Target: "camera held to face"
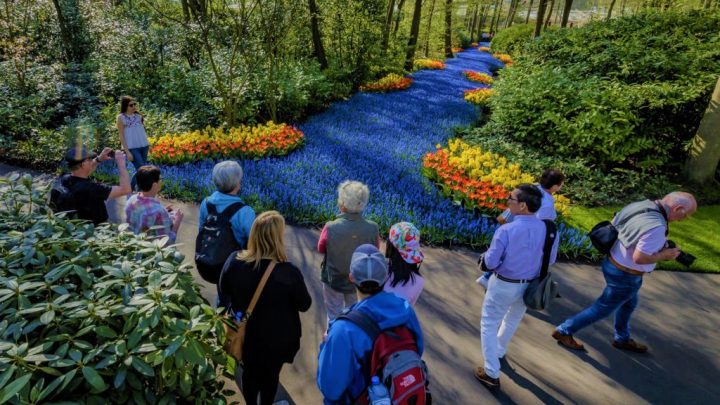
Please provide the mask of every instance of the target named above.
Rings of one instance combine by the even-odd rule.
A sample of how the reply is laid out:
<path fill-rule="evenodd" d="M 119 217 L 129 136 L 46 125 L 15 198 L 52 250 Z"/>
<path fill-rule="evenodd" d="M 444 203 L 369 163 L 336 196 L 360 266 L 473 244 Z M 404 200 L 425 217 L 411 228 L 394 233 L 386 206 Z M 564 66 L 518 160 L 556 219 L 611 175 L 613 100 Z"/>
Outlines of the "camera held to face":
<path fill-rule="evenodd" d="M 696 259 L 694 255 L 684 252 L 681 249 L 679 256 L 675 260 L 679 263 L 687 267 L 692 265 Z M 667 244 L 668 248 L 676 248 L 675 242 L 671 240 L 667 240 Z"/>

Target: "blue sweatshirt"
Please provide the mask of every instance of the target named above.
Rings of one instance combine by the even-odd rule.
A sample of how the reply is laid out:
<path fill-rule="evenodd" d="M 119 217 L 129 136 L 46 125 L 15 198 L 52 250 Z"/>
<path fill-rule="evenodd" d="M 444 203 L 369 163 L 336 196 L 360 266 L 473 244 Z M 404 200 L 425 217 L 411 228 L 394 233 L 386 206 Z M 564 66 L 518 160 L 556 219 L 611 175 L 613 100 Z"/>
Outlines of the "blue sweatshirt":
<path fill-rule="evenodd" d="M 231 226 L 236 240 L 240 246 L 246 246 L 252 224 L 255 219 L 255 213 L 252 207 L 246 205 L 238 211 L 231 219 Z M 208 214 L 207 201 L 215 205 L 220 214 L 230 205 L 236 202 L 243 202 L 239 196 L 227 194 L 216 191 L 213 194 L 203 200 L 200 206 L 199 227 L 201 231 Z"/>
<path fill-rule="evenodd" d="M 321 345 L 318 363 L 317 378 L 317 384 L 324 397 L 324 404 L 351 404 L 353 399 L 358 397 L 366 390 L 366 379 L 361 370 L 361 363 L 370 352 L 373 344 L 368 335 L 358 326 L 348 320 L 337 320 L 331 323 L 326 341 Z M 411 305 L 405 300 L 391 293 L 382 292 L 354 304 L 350 309 L 358 309 L 368 315 L 379 324 L 381 330 L 402 325 L 407 326 L 416 336 L 419 355 L 423 353 L 423 336 L 417 317 Z"/>

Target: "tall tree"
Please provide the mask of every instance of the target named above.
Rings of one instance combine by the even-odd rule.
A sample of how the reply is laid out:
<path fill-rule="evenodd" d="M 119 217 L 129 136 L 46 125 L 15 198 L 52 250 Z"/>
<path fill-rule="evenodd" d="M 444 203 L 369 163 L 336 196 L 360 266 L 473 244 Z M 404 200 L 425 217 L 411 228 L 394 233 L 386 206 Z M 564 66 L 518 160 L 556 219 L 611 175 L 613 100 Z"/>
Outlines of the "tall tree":
<path fill-rule="evenodd" d="M 477 30 L 476 30 L 478 39 L 480 36 L 481 38 L 482 31 L 486 23 L 490 5 L 488 4 L 483 6 L 481 14 L 481 18 L 479 19 L 478 26 Z"/>
<path fill-rule="evenodd" d="M 541 32 L 543 25 L 543 18 L 545 14 L 547 4 L 547 0 L 539 0 L 539 4 L 537 14 L 537 18 L 534 31 L 533 37 L 535 38 L 539 36 Z"/>
<path fill-rule="evenodd" d="M 82 63 L 90 55 L 90 44 L 89 37 L 85 29 L 84 19 L 83 19 L 78 0 L 53 0 L 61 36 L 63 49 L 68 62 Z"/>
<path fill-rule="evenodd" d="M 409 71 L 413 69 L 413 65 L 415 53 L 417 45 L 417 39 L 419 32 L 420 21 L 422 8 L 422 0 L 415 0 L 414 10 L 413 14 L 413 18 L 411 24 L 410 34 L 406 51 L 406 55 L 404 67 L 405 70 Z"/>
<path fill-rule="evenodd" d="M 612 13 L 616 0 L 611 0 L 608 10 L 606 20 L 610 20 L 612 16 Z"/>
<path fill-rule="evenodd" d="M 531 15 L 532 8 L 534 1 L 535 0 L 530 0 L 526 17 L 526 21 L 525 22 L 526 24 L 529 23 L 530 13 Z"/>
<path fill-rule="evenodd" d="M 688 160 L 685 169 L 687 178 L 693 183 L 700 185 L 708 184 L 712 182 L 716 173 L 720 159 L 720 77 L 716 84 L 715 88 L 696 134 L 692 141 Z"/>
<path fill-rule="evenodd" d="M 435 5 L 435 0 L 431 0 L 429 13 L 427 21 L 426 30 L 426 36 L 424 52 L 425 56 L 428 56 L 429 52 L 429 45 L 431 34 L 431 26 L 433 18 L 434 11 Z"/>
<path fill-rule="evenodd" d="M 452 0 L 446 0 L 445 5 L 445 32 L 444 39 L 445 51 L 445 55 L 448 59 L 453 57 L 452 46 L 452 14 L 453 4 Z"/>
<path fill-rule="evenodd" d="M 519 0 L 511 0 L 510 9 L 509 7 L 508 15 L 506 20 L 505 27 L 509 27 L 512 26 L 515 16 L 519 2 Z"/>
<path fill-rule="evenodd" d="M 400 19 L 401 21 L 402 12 L 405 1 L 406 0 L 399 0 L 398 6 L 398 10 L 395 17 L 395 24 L 393 32 L 393 35 L 396 35 L 399 27 Z"/>
<path fill-rule="evenodd" d="M 562 18 L 561 23 L 561 27 L 565 28 L 567 26 L 569 18 L 570 13 L 572 8 L 573 0 L 565 0 L 564 5 Z"/>
<path fill-rule="evenodd" d="M 388 5 L 386 12 L 386 17 L 385 22 L 383 28 L 383 33 L 382 46 L 383 52 L 387 51 L 389 43 L 389 39 L 391 28 L 394 8 L 395 6 L 395 0 L 389 0 Z"/>
<path fill-rule="evenodd" d="M 547 17 L 546 15 L 544 26 L 546 30 L 547 28 L 551 22 L 552 15 L 555 3 L 555 0 L 551 0 L 550 5 L 548 8 Z"/>
<path fill-rule="evenodd" d="M 313 45 L 313 54 L 318 61 L 322 70 L 326 69 L 328 67 L 328 63 L 325 52 L 322 40 L 322 35 L 319 26 L 319 10 L 315 0 L 308 0 L 308 4 L 310 15 L 311 33 Z"/>

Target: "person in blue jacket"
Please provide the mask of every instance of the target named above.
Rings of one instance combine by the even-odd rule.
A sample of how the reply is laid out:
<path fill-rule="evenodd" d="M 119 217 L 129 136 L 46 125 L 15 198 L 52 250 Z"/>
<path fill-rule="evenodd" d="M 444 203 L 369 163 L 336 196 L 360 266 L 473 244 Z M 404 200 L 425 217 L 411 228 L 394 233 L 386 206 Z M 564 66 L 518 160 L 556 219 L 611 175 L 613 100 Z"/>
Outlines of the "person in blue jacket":
<path fill-rule="evenodd" d="M 324 397 L 324 404 L 351 404 L 365 392 L 370 378 L 362 372 L 362 364 L 369 359 L 373 344 L 369 337 L 360 327 L 345 319 L 338 319 L 331 323 L 326 340 L 320 347 L 317 375 L 317 384 Z M 356 309 L 370 316 L 383 329 L 404 325 L 412 331 L 416 338 L 418 353 L 422 356 L 423 348 L 423 340 L 421 328 L 412 306 L 405 300 L 392 293 L 384 292 L 383 287 L 388 277 L 387 260 L 374 245 L 365 244 L 358 247 L 352 255 L 349 279 L 357 287 L 358 302 L 345 311 Z"/>
<path fill-rule="evenodd" d="M 212 172 L 212 180 L 218 190 L 203 200 L 200 206 L 199 225 L 201 231 L 208 215 L 207 203 L 212 203 L 220 214 L 229 206 L 234 203 L 243 202 L 239 196 L 243 175 L 243 171 L 240 165 L 235 161 L 222 161 L 215 165 Z M 232 230 L 239 248 L 241 249 L 247 246 L 247 242 L 252 225 L 255 219 L 255 212 L 252 207 L 246 205 L 233 215 L 230 221 Z"/>

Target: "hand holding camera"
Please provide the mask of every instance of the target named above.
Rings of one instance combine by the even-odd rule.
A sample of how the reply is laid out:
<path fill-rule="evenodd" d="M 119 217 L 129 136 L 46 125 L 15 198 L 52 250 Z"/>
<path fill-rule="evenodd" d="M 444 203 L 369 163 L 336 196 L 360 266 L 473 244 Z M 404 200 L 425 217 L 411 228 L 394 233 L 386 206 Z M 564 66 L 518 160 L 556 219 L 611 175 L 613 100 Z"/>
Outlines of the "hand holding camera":
<path fill-rule="evenodd" d="M 672 254 L 669 253 L 668 261 L 674 259 L 679 263 L 687 267 L 689 267 L 693 264 L 696 259 L 694 255 L 684 252 L 678 248 L 675 242 L 671 240 L 667 240 L 667 248 L 662 251 L 672 252 Z"/>

